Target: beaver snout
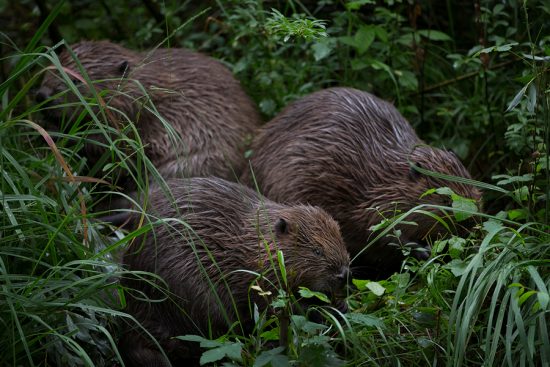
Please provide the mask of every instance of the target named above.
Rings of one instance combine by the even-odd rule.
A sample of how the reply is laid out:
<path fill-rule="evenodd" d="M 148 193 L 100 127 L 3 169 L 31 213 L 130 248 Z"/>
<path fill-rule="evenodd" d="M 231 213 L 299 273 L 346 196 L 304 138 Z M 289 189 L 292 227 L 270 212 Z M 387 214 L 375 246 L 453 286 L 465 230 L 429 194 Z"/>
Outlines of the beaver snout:
<path fill-rule="evenodd" d="M 44 86 L 43 86 L 37 90 L 35 94 L 35 99 L 37 103 L 41 103 L 45 101 L 51 97 L 52 93 L 52 92 L 51 88 Z"/>
<path fill-rule="evenodd" d="M 340 281 L 342 285 L 346 285 L 350 280 L 351 282 L 351 275 L 350 271 L 349 266 L 343 266 L 339 269 L 340 271 L 336 276 L 339 282 Z"/>

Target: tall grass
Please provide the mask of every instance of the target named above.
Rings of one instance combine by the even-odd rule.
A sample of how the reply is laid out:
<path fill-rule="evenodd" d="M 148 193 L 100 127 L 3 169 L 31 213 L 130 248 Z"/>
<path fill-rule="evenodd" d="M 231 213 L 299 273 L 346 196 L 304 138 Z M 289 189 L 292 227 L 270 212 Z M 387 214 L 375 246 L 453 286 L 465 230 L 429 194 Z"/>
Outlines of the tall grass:
<path fill-rule="evenodd" d="M 471 86 L 475 93 L 487 92 L 484 98 L 470 97 L 471 89 L 448 82 L 449 88 L 428 97 L 440 98 L 440 105 L 421 114 L 430 124 L 444 120 L 444 127 L 436 126 L 426 136 L 439 138 L 454 130 L 463 135 L 449 140 L 461 152 L 477 139 L 486 139 L 475 157 L 486 146 L 494 147 L 494 160 L 482 163 L 488 173 L 501 166 L 506 159 L 524 154 L 525 160 L 518 168 L 496 178 L 500 188 L 484 184 L 490 209 L 495 202 L 499 209 L 482 216 L 481 223 L 467 238 L 452 237 L 434 244 L 433 256 L 424 264 L 407 258 L 402 272 L 380 282 L 356 281 L 357 290 L 349 296 L 350 313 L 338 316 L 325 312 L 325 324 L 318 324 L 286 311 L 287 325 L 257 311 L 255 333 L 242 337 L 237 328 L 215 342 L 190 336 L 206 347 L 208 358 L 246 365 L 276 365 L 471 366 L 550 366 L 549 324 L 550 320 L 550 245 L 548 215 L 548 190 L 550 186 L 548 73 L 545 38 L 535 35 L 526 44 L 532 54 L 521 54 L 526 48 L 513 49 L 525 65 L 514 74 L 480 68 L 479 47 L 469 53 L 449 55 L 464 75 L 475 79 Z M 127 290 L 120 288 L 117 278 L 130 275 L 118 265 L 117 256 L 123 246 L 150 227 L 128 234 L 117 232 L 115 236 L 92 220 L 97 202 L 113 192 L 109 177 L 121 170 L 145 190 L 151 180 L 161 180 L 144 153 L 133 123 L 127 120 L 127 130 L 114 130 L 108 122 L 108 113 L 118 113 L 101 104 L 102 93 L 85 97 L 61 66 L 54 50 L 65 46 L 63 42 L 48 49 L 38 45 L 63 4 L 59 3 L 23 50 L 1 59 L 12 67 L 0 89 L 0 365 L 37 365 L 108 366 L 121 362 L 116 346 L 119 323 L 136 323 L 123 309 Z M 234 61 L 234 69 L 250 85 L 259 80 L 256 97 L 264 114 L 270 116 L 292 98 L 332 82 L 366 87 L 374 80 L 378 89 L 386 91 L 396 88 L 406 113 L 418 117 L 409 95 L 427 81 L 405 69 L 412 53 L 409 49 L 400 51 L 396 41 L 408 35 L 404 18 L 378 8 L 375 39 L 370 51 L 388 64 L 369 56 L 350 38 L 365 31 L 361 13 L 350 8 L 336 16 L 337 26 L 327 28 L 328 38 L 309 43 L 283 43 L 284 35 L 273 34 L 262 41 L 261 23 L 284 18 L 270 16 L 260 5 L 245 8 L 226 7 L 223 11 L 236 44 L 247 38 L 259 42 L 244 50 L 233 50 L 223 43 L 216 51 Z M 65 116 L 65 131 L 54 133 L 40 128 L 40 113 L 51 107 L 33 102 L 32 92 L 48 65 L 65 81 L 69 93 L 77 99 L 57 107 L 82 106 L 82 112 L 75 116 Z M 77 153 L 84 144 L 103 144 L 109 150 L 93 168 Z M 289 348 L 274 348 L 282 327 L 288 327 Z M 518 78 L 523 84 L 517 92 L 504 87 L 504 79 Z M 428 76 L 437 81 L 455 76 L 438 69 Z M 297 61 L 287 74 L 276 72 L 286 69 L 285 52 Z M 308 63 L 296 56 L 303 54 L 317 61 L 312 69 L 302 73 Z M 275 297 L 282 309 L 290 303 L 287 293 Z M 486 54 L 508 56 L 507 49 L 485 49 Z M 483 14 L 503 20 L 496 5 Z M 495 114 L 501 100 L 508 100 L 509 111 Z M 494 135 L 495 142 L 485 136 L 485 132 L 498 133 L 506 131 L 506 140 Z M 445 59 L 438 55 L 424 72 Z M 383 21 L 400 26 L 387 32 Z M 105 144 L 91 138 L 95 133 L 105 137 Z M 498 127 L 499 117 L 509 125 Z M 349 77 L 338 80 L 339 70 Z M 447 46 L 431 50 L 445 53 Z M 85 83 L 94 84 L 80 71 Z M 515 19 L 522 19 L 522 12 L 516 12 Z M 527 1 L 521 9 L 527 16 Z M 265 59 L 273 59 L 273 64 L 262 63 Z M 491 119 L 496 128 L 487 128 Z M 153 104 L 146 107 L 155 114 Z"/>

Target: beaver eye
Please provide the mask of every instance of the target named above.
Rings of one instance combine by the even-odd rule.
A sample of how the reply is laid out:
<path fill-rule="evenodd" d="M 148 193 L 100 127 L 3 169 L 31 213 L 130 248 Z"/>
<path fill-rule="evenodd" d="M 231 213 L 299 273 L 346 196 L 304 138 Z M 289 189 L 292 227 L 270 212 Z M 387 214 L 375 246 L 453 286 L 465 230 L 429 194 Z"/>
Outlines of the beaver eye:
<path fill-rule="evenodd" d="M 323 253 L 321 249 L 317 248 L 314 248 L 313 251 L 316 256 L 322 256 Z"/>

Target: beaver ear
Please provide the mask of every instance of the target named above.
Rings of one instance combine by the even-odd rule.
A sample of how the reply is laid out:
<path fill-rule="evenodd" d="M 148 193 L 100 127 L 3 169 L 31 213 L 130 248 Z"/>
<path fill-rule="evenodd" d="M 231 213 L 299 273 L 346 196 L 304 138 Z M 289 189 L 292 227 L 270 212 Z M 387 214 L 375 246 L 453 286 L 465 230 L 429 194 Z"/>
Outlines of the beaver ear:
<path fill-rule="evenodd" d="M 123 60 L 119 65 L 118 69 L 120 73 L 121 74 L 127 74 L 129 71 L 129 64 L 127 60 Z"/>
<path fill-rule="evenodd" d="M 275 224 L 274 227 L 276 235 L 285 235 L 289 233 L 289 226 L 286 220 L 282 218 L 279 218 Z"/>

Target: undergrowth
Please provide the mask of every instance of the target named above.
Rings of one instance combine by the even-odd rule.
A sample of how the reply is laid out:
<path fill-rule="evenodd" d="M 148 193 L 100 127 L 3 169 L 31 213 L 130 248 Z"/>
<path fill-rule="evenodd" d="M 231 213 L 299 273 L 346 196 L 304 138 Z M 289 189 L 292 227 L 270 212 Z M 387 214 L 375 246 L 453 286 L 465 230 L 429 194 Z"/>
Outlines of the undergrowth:
<path fill-rule="evenodd" d="M 155 46 L 171 35 L 161 46 L 188 46 L 222 58 L 249 91 L 267 120 L 292 100 L 318 89 L 335 85 L 354 86 L 393 101 L 428 143 L 453 149 L 472 172 L 484 194 L 484 210 L 475 214 L 479 223 L 466 238 L 452 236 L 433 243 L 431 258 L 423 263 L 408 257 L 400 272 L 383 281 L 354 279 L 356 289 L 348 296 L 349 312 L 339 316 L 320 310 L 325 322 L 314 322 L 301 315 L 284 313 L 286 322 L 257 313 L 257 329 L 253 335 L 230 334 L 213 341 L 199 336 L 181 336 L 204 347 L 203 361 L 228 365 L 267 366 L 303 365 L 308 366 L 370 365 L 379 366 L 550 366 L 550 253 L 548 192 L 550 188 L 548 66 L 550 51 L 547 20 L 550 9 L 544 1 L 478 1 L 439 5 L 426 1 L 324 1 L 312 6 L 309 2 L 213 1 L 204 15 L 202 6 L 167 2 L 150 11 L 141 2 L 123 2 L 134 7 L 144 26 L 126 38 L 125 32 L 134 28 L 124 18 L 129 10 L 111 5 L 109 21 L 120 23 L 124 43 L 136 47 Z M 117 171 L 150 173 L 133 177 L 143 188 L 155 174 L 133 132 L 113 137 L 104 113 L 95 113 L 100 98 L 86 99 L 60 66 L 54 51 L 78 39 L 89 30 L 94 38 L 120 39 L 104 28 L 76 20 L 81 14 L 75 1 L 56 4 L 38 29 L 17 39 L 13 32 L 2 33 L 2 81 L 0 85 L 0 165 L 1 171 L 0 200 L 0 360 L 2 365 L 33 365 L 108 366 L 121 363 L 116 346 L 120 322 L 135 322 L 124 312 L 125 293 L 116 280 L 128 273 L 118 265 L 121 250 L 147 227 L 130 234 L 108 230 L 93 219 L 98 202 L 116 190 L 112 177 Z M 41 116 L 49 106 L 35 102 L 32 92 L 50 64 L 61 74 L 69 92 L 79 97 L 75 105 L 84 107 L 79 116 L 66 116 L 66 131 L 57 132 L 41 129 Z M 104 133 L 110 149 L 95 167 L 78 154 L 94 133 Z M 282 292 L 272 305 L 285 310 L 290 298 Z M 182 12 L 189 10 L 202 15 L 189 27 L 179 27 L 191 16 Z M 0 2 L 0 12 L 21 11 L 9 2 Z M 455 215 L 469 210 L 458 204 L 446 209 Z M 134 155 L 131 159 L 120 143 L 129 144 Z M 58 43 L 54 31 L 63 34 L 67 41 Z M 94 15 L 104 14 L 105 8 L 90 8 Z"/>

